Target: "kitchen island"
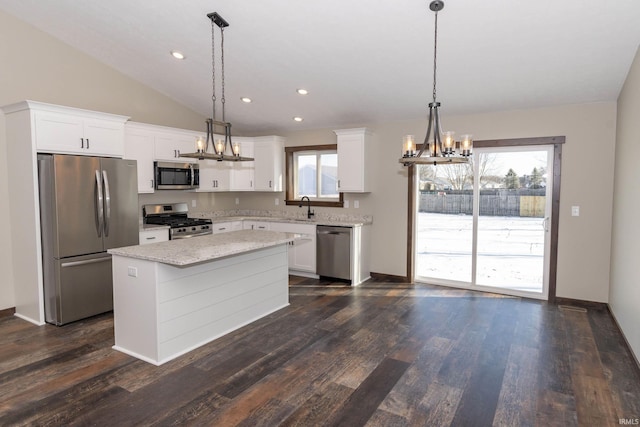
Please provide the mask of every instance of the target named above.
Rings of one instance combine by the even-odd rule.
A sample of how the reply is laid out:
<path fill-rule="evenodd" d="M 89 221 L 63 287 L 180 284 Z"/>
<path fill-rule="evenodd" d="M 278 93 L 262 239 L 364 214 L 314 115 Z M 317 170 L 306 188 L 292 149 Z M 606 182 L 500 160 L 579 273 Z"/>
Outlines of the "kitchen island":
<path fill-rule="evenodd" d="M 297 238 L 291 233 L 251 230 L 239 231 L 109 250 L 113 260 L 114 310 L 115 349 L 156 365 L 160 365 L 232 331 L 263 317 L 288 305 L 288 262 L 287 245 Z"/>

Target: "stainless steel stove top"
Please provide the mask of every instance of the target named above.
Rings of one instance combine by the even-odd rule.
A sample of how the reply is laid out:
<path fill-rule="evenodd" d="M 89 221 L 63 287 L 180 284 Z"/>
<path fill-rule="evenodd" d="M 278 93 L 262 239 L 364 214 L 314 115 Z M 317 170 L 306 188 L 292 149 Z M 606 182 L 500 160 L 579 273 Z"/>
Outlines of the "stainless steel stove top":
<path fill-rule="evenodd" d="M 143 205 L 143 220 L 145 224 L 149 224 L 166 225 L 170 227 L 170 239 L 179 239 L 212 234 L 211 219 L 192 218 L 188 217 L 188 208 L 186 203 L 174 203 L 172 204 Z"/>

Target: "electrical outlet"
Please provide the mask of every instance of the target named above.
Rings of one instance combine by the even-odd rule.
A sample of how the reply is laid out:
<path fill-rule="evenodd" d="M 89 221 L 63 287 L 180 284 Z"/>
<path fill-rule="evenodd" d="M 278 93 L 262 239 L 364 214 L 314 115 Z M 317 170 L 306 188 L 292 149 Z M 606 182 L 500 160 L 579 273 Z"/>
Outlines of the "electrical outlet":
<path fill-rule="evenodd" d="M 239 205 L 240 201 L 240 200 L 239 198 L 235 198 L 235 204 L 238 205 Z"/>
<path fill-rule="evenodd" d="M 580 207 L 578 206 L 572 206 L 571 209 L 571 215 L 577 217 L 580 215 Z"/>
<path fill-rule="evenodd" d="M 279 204 L 279 199 L 277 198 L 275 198 L 275 206 L 278 206 Z"/>
<path fill-rule="evenodd" d="M 359 207 L 359 202 L 358 200 L 354 200 L 353 205 L 354 208 L 358 209 Z"/>
<path fill-rule="evenodd" d="M 135 267 L 128 267 L 128 276 L 133 277 L 137 277 L 138 273 L 137 268 Z"/>
<path fill-rule="evenodd" d="M 197 201 L 196 199 L 192 199 L 191 202 L 192 207 L 196 207 L 197 205 Z"/>
<path fill-rule="evenodd" d="M 349 208 L 349 200 L 344 200 L 344 208 Z"/>

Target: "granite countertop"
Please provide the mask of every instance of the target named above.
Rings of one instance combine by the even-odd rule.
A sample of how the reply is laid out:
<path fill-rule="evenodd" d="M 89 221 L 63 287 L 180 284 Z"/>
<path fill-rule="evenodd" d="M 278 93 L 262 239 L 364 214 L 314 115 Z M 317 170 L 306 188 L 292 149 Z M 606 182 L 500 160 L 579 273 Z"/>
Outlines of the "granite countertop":
<path fill-rule="evenodd" d="M 350 227 L 368 225 L 373 223 L 371 217 L 360 217 L 344 215 L 324 216 L 320 216 L 309 219 L 299 216 L 278 215 L 278 213 L 269 211 L 259 212 L 261 215 L 252 214 L 240 211 L 241 212 L 226 212 L 222 215 L 216 212 L 205 212 L 191 213 L 190 216 L 198 218 L 209 218 L 214 223 L 248 220 L 255 221 L 276 222 L 300 224 L 323 225 Z"/>
<path fill-rule="evenodd" d="M 277 232 L 258 230 L 244 230 L 218 234 L 199 236 L 195 238 L 174 240 L 147 245 L 133 246 L 109 249 L 109 254 L 158 262 L 176 266 L 188 266 L 254 250 L 265 248 L 287 243 L 296 239 L 299 235 L 292 233 Z"/>

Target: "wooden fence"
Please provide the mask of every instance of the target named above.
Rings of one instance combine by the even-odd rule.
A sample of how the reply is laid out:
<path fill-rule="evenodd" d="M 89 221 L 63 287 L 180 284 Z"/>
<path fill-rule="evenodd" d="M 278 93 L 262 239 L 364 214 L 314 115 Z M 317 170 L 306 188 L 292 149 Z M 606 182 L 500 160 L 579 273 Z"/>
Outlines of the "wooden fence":
<path fill-rule="evenodd" d="M 491 216 L 544 217 L 545 209 L 545 189 L 507 190 L 506 189 L 484 190 L 480 191 L 480 215 Z M 473 214 L 473 191 L 464 191 L 437 191 L 421 192 L 419 196 L 419 212 L 458 214 Z"/>

